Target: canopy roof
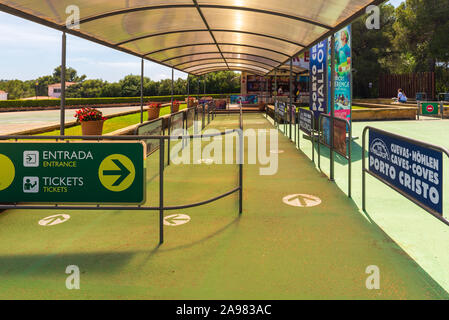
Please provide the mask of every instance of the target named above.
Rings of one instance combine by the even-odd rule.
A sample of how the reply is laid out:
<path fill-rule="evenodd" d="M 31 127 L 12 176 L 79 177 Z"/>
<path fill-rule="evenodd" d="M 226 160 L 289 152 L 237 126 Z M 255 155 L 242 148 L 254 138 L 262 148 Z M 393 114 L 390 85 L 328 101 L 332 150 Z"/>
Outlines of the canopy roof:
<path fill-rule="evenodd" d="M 198 75 L 220 70 L 239 70 L 261 75 L 269 74 L 276 68 L 281 68 L 293 57 L 348 24 L 357 16 L 365 12 L 367 5 L 383 3 L 379 0 L 0 0 L 0 10 L 73 34 L 78 36 L 191 74 Z M 67 7 L 74 5 L 80 8 L 80 29 L 66 29 Z"/>

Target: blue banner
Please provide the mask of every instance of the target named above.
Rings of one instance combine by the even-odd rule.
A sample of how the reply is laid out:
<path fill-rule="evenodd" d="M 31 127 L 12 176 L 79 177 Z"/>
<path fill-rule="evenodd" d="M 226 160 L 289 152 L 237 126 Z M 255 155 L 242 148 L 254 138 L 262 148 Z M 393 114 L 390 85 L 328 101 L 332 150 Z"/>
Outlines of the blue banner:
<path fill-rule="evenodd" d="M 285 102 L 283 102 L 277 101 L 275 104 L 275 111 L 282 119 L 285 116 L 287 107 Z"/>
<path fill-rule="evenodd" d="M 397 188 L 398 190 L 414 199 L 419 203 L 442 215 L 443 211 L 443 162 L 442 153 L 429 148 L 416 145 L 406 141 L 382 134 L 376 131 L 370 130 L 369 139 L 369 171 L 375 174 L 381 179 Z"/>
<path fill-rule="evenodd" d="M 327 39 L 310 48 L 310 110 L 314 112 L 315 118 L 319 119 L 318 118 L 321 113 L 327 113 L 327 83 L 326 79 L 327 69 Z"/>

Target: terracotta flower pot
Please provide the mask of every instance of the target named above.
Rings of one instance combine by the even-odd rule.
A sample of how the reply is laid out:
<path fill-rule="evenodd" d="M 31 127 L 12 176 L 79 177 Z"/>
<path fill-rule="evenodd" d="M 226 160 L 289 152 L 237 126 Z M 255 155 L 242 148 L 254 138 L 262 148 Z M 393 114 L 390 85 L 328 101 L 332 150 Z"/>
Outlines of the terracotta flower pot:
<path fill-rule="evenodd" d="M 104 120 L 98 120 L 96 121 L 81 121 L 82 135 L 85 136 L 98 136 L 102 135 Z"/>
<path fill-rule="evenodd" d="M 158 118 L 159 118 L 160 112 L 160 108 L 157 106 L 149 106 L 148 113 L 148 121 L 154 120 Z"/>
<path fill-rule="evenodd" d="M 179 104 L 173 104 L 171 107 L 171 113 L 175 113 L 179 112 Z"/>

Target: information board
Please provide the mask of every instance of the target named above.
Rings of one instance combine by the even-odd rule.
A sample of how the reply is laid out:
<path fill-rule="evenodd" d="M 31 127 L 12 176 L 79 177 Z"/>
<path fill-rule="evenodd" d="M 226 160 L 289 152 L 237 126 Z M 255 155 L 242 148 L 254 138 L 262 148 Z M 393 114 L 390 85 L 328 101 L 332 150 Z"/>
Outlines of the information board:
<path fill-rule="evenodd" d="M 145 194 L 144 144 L 140 142 L 122 143 L 109 143 L 105 142 L 97 143 L 31 143 L 5 142 L 0 144 L 0 203 L 15 203 L 19 202 L 38 203 L 107 203 L 140 204 L 145 201 Z"/>
<path fill-rule="evenodd" d="M 432 149 L 411 143 L 411 142 L 390 136 L 374 130 L 370 130 L 369 139 L 369 171 L 374 174 L 381 180 L 394 187 L 400 192 L 407 195 L 426 208 L 430 209 L 442 215 L 443 209 L 443 166 L 442 153 Z"/>
<path fill-rule="evenodd" d="M 299 123 L 300 129 L 308 135 L 310 136 L 312 135 L 313 125 L 313 112 L 309 111 L 310 110 L 299 109 Z"/>

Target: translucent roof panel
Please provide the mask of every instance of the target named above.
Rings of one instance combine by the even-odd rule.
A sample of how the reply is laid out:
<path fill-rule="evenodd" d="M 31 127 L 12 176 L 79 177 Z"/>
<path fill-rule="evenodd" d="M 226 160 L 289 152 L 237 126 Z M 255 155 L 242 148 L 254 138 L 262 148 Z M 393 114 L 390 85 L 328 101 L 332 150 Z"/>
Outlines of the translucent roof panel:
<path fill-rule="evenodd" d="M 223 53 L 240 54 L 250 54 L 256 56 L 258 56 L 270 59 L 275 64 L 273 65 L 278 65 L 288 59 L 288 57 L 283 55 L 278 54 L 268 51 L 260 49 L 251 48 L 243 46 L 231 45 L 220 45 L 220 48 Z"/>
<path fill-rule="evenodd" d="M 383 3 L 380 0 L 214 0 L 16 0 L 0 0 L 0 10 L 115 49 L 171 67 L 177 65 L 181 71 L 187 66 L 182 63 L 200 60 L 206 56 L 211 59 L 229 58 L 243 60 L 231 63 L 257 63 L 257 65 L 280 67 L 290 58 L 305 50 L 322 38 L 330 35 L 349 23 L 369 5 Z M 79 9 L 80 19 L 79 28 L 74 28 L 65 24 L 77 10 L 73 9 Z M 200 62 L 207 68 L 207 60 Z"/>
<path fill-rule="evenodd" d="M 100 36 L 104 39 L 110 40 L 116 43 L 127 41 L 141 37 L 159 33 L 162 29 L 164 33 L 183 30 L 198 29 L 205 29 L 203 21 L 196 8 L 167 8 L 133 12 L 115 15 L 82 23 L 82 30 L 92 35 Z M 189 21 L 182 18 L 189 15 Z M 153 39 L 147 39 L 149 42 Z"/>
<path fill-rule="evenodd" d="M 205 63 L 205 64 L 193 67 L 191 67 L 184 69 L 187 72 L 194 72 L 202 69 L 207 67 L 208 68 L 223 67 L 227 68 L 227 67 L 226 63 Z"/>
<path fill-rule="evenodd" d="M 266 14 L 249 11 L 224 9 L 204 8 L 203 12 L 212 29 L 220 29 L 241 31 L 263 34 L 283 39 L 303 45 L 308 44 L 325 33 L 328 29 L 313 25 L 300 21 L 293 21 L 290 19 L 279 16 L 276 17 Z M 287 53 L 294 55 L 294 47 Z"/>
<path fill-rule="evenodd" d="M 234 6 L 240 8 L 256 8 L 260 10 L 279 13 L 299 18 L 305 19 L 331 27 L 336 25 L 351 17 L 356 12 L 362 9 L 374 1 L 364 0 L 316 0 L 314 1 L 306 0 L 225 0 L 198 0 L 199 5 L 204 7 L 208 5 L 223 6 Z M 272 19 L 276 19 L 274 16 Z"/>
<path fill-rule="evenodd" d="M 169 64 L 177 65 L 188 62 L 203 60 L 208 59 L 218 59 L 223 58 L 221 54 L 217 52 L 218 53 L 206 54 L 199 54 L 189 55 L 182 57 L 169 60 L 166 61 L 166 63 L 171 63 Z"/>
<path fill-rule="evenodd" d="M 176 65 L 177 68 L 184 69 L 192 67 L 199 66 L 211 63 L 225 63 L 224 59 L 222 58 L 218 59 L 212 59 L 200 60 L 191 62 L 183 63 L 185 64 Z"/>
<path fill-rule="evenodd" d="M 208 31 L 202 31 L 204 32 L 186 33 L 179 33 L 156 36 L 148 39 L 144 39 L 125 44 L 121 46 L 130 50 L 136 51 L 143 55 L 149 54 L 152 52 L 158 51 L 163 49 L 172 48 L 189 45 L 206 44 L 210 44 L 214 46 L 217 51 L 217 47 L 214 43 L 213 39 Z"/>
<path fill-rule="evenodd" d="M 209 73 L 218 71 L 223 70 L 228 70 L 228 68 L 218 67 L 214 68 L 207 68 L 199 70 L 193 73 L 196 75 L 203 75 Z M 266 73 L 260 71 L 248 68 L 232 68 L 229 70 L 236 71 L 245 71 L 254 74 L 260 75 L 264 75 Z"/>
<path fill-rule="evenodd" d="M 234 63 L 241 63 L 248 64 L 261 67 L 267 69 L 271 70 L 273 67 L 273 65 L 265 64 L 251 60 L 241 59 L 231 59 L 227 58 L 226 60 L 229 64 Z"/>
<path fill-rule="evenodd" d="M 254 70 L 257 70 L 261 72 L 266 73 L 270 71 L 270 69 L 265 68 L 244 63 L 228 63 L 228 65 L 231 69 L 234 68 L 250 68 Z"/>
<path fill-rule="evenodd" d="M 148 55 L 148 57 L 154 59 L 154 60 L 165 61 L 169 59 L 180 57 L 187 55 L 197 54 L 210 53 L 220 53 L 216 45 L 192 45 L 186 47 L 174 48 L 161 51 Z"/>
<path fill-rule="evenodd" d="M 228 32 L 218 32 L 214 31 L 213 33 L 218 43 L 229 44 L 240 44 L 248 46 L 257 47 L 262 49 L 266 49 L 283 53 L 289 56 L 294 55 L 298 50 L 298 45 L 264 36 L 253 35 L 251 34 Z M 285 61 L 285 57 L 283 60 Z"/>
<path fill-rule="evenodd" d="M 65 24 L 67 18 L 66 9 L 71 6 L 77 6 L 80 10 L 80 19 L 82 20 L 103 15 L 106 13 L 120 11 L 132 8 L 150 7 L 165 6 L 168 2 L 179 5 L 191 5 L 193 1 L 189 0 L 127 0 L 118 0 L 58 0 L 15 0 L 13 1 L 0 1 L 0 3 L 4 3 L 11 6 L 19 9 L 34 16 L 43 17 L 58 24 Z"/>
<path fill-rule="evenodd" d="M 271 60 L 267 58 L 260 56 L 251 55 L 247 54 L 229 53 L 223 53 L 223 54 L 225 58 L 238 59 L 242 59 L 249 60 L 266 64 L 272 64 L 274 68 L 275 67 L 276 61 Z"/>

